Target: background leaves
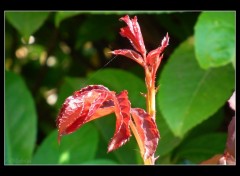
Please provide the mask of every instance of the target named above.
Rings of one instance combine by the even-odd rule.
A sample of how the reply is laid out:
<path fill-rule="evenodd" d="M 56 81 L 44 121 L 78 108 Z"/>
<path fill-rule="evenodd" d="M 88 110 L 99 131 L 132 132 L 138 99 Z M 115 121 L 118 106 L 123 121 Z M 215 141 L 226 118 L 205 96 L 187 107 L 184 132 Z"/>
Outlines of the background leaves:
<path fill-rule="evenodd" d="M 85 163 L 85 162 L 93 160 L 96 153 L 98 142 L 98 133 L 96 128 L 91 124 L 86 124 L 86 125 L 75 133 L 68 135 L 63 137 L 60 146 L 56 140 L 57 138 L 57 130 L 54 130 L 43 142 L 38 148 L 35 155 L 34 155 L 32 163 L 35 164 L 78 164 Z"/>
<path fill-rule="evenodd" d="M 48 16 L 49 14 L 49 12 L 6 12 L 6 17 L 10 22 L 18 31 L 24 38 L 28 39 L 33 33 L 37 31 L 37 30 L 44 22 Z"/>
<path fill-rule="evenodd" d="M 33 99 L 29 91 L 21 77 L 11 72 L 5 72 L 6 79 L 5 96 L 5 113 L 6 111 L 5 120 L 5 164 L 27 164 L 31 163 L 32 154 L 35 147 L 37 127 L 37 116 Z"/>
<path fill-rule="evenodd" d="M 195 164 L 200 163 L 200 162 L 210 158 L 216 154 L 222 153 L 224 150 L 225 146 L 224 142 L 225 142 L 227 137 L 226 134 L 222 133 L 211 133 L 203 135 L 197 137 L 190 140 L 186 140 L 176 151 L 175 149 L 175 156 L 179 161 L 179 157 L 185 160 L 187 159 L 189 163 Z"/>
<path fill-rule="evenodd" d="M 167 31 L 170 37 L 169 45 L 164 53 L 164 57 L 157 75 L 157 84 L 160 88 L 157 94 L 157 117 L 156 121 L 160 132 L 161 137 L 155 156 L 161 155 L 155 164 L 193 163 L 197 164 L 211 155 L 222 153 L 222 146 L 226 144 L 226 139 L 227 126 L 234 114 L 226 102 L 230 97 L 233 91 L 235 82 L 233 66 L 236 60 L 235 51 L 235 17 L 234 12 L 213 12 L 135 11 L 97 11 L 15 12 L 5 12 L 5 127 L 4 131 L 5 139 L 5 164 L 83 164 L 87 165 L 104 164 L 143 164 L 135 138 L 131 137 L 129 142 L 114 152 L 107 153 L 107 147 L 115 129 L 115 115 L 110 115 L 85 125 L 75 133 L 64 136 L 60 146 L 57 143 L 55 119 L 64 100 L 75 91 L 87 85 L 94 84 L 101 84 L 118 93 L 123 90 L 128 90 L 130 99 L 133 107 L 145 108 L 145 99 L 140 93 L 146 93 L 143 69 L 132 60 L 119 56 L 113 58 L 109 51 L 122 48 L 133 49 L 128 41 L 120 36 L 119 31 L 123 24 L 118 19 L 127 13 L 131 16 L 137 15 L 146 46 L 148 51 L 157 47 Z M 31 34 L 36 40 L 31 44 L 26 42 Z M 10 122 L 19 119 L 17 125 Z M 211 144 L 205 142 L 211 140 Z M 45 153 L 49 153 L 47 158 Z"/>

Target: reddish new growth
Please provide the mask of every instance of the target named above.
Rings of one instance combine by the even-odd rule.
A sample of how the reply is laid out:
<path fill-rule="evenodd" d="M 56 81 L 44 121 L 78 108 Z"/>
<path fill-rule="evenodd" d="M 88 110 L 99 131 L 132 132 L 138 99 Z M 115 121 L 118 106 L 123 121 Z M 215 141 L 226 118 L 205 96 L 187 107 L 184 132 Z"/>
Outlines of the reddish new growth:
<path fill-rule="evenodd" d="M 147 94 L 146 98 L 147 102 L 147 111 L 152 117 L 155 121 L 155 96 L 156 92 L 155 83 L 156 73 L 160 65 L 163 55 L 162 53 L 167 46 L 169 41 L 169 39 L 168 32 L 162 41 L 160 46 L 154 50 L 151 51 L 147 54 L 144 43 L 139 24 L 138 24 L 136 15 L 132 20 L 131 20 L 127 14 L 125 17 L 120 18 L 120 20 L 124 21 L 127 25 L 126 27 L 122 28 L 121 29 L 120 34 L 124 37 L 128 38 L 130 42 L 136 51 L 128 49 L 121 49 L 113 51 L 112 52 L 113 54 L 118 55 L 123 55 L 135 61 L 141 65 L 144 68 L 145 72 L 145 82 L 147 89 Z"/>
<path fill-rule="evenodd" d="M 143 110 L 139 108 L 131 108 L 130 102 L 128 98 L 128 94 L 126 90 L 125 90 L 118 94 L 112 91 L 101 85 L 90 85 L 78 91 L 74 92 L 74 94 L 66 99 L 61 109 L 57 119 L 57 124 L 59 133 L 58 138 L 59 142 L 62 135 L 70 134 L 75 131 L 79 128 L 84 124 L 92 120 L 105 116 L 114 112 L 116 116 L 116 129 L 114 135 L 109 144 L 108 148 L 108 152 L 116 149 L 120 147 L 128 141 L 131 135 L 130 131 L 129 124 L 131 120 L 131 113 L 135 123 L 142 140 L 145 144 L 145 152 L 144 154 L 147 159 L 150 156 L 155 152 L 159 138 L 159 134 L 155 123 L 147 113 Z"/>
<path fill-rule="evenodd" d="M 108 152 L 112 151 L 120 147 L 128 141 L 131 136 L 131 129 L 137 141 L 140 148 L 141 154 L 145 164 L 154 164 L 155 159 L 154 154 L 156 150 L 160 136 L 155 121 L 155 79 L 157 70 L 161 62 L 163 56 L 162 52 L 168 44 L 169 38 L 167 34 L 162 41 L 161 46 L 147 54 L 143 40 L 139 24 L 138 24 L 136 16 L 131 20 L 127 14 L 126 16 L 121 18 L 128 26 L 121 28 L 120 33 L 122 36 L 128 38 L 136 51 L 128 49 L 123 49 L 112 51 L 113 54 L 118 55 L 123 55 L 134 60 L 144 68 L 146 76 L 145 81 L 147 88 L 147 94 L 146 98 L 147 106 L 147 112 L 140 108 L 132 108 L 128 96 L 128 92 L 125 90 L 118 94 L 101 85 L 91 85 L 73 93 L 73 95 L 67 98 L 64 103 L 57 118 L 58 136 L 59 143 L 62 135 L 70 134 L 80 128 L 84 124 L 90 121 L 107 115 L 113 113 L 116 115 L 116 129 L 112 138 L 108 146 Z"/>
<path fill-rule="evenodd" d="M 124 21 L 127 25 L 126 27 L 122 28 L 121 29 L 120 34 L 124 37 L 128 38 L 130 42 L 136 51 L 128 49 L 121 49 L 112 51 L 113 54 L 118 55 L 123 55 L 131 59 L 132 59 L 141 65 L 145 70 L 145 71 L 150 72 L 145 76 L 149 76 L 151 77 L 145 79 L 147 79 L 153 81 L 155 80 L 156 73 L 159 66 L 163 57 L 162 53 L 167 46 L 169 41 L 169 39 L 168 32 L 162 41 L 160 46 L 154 50 L 151 51 L 147 54 L 144 43 L 139 24 L 138 24 L 136 15 L 132 21 L 127 14 L 125 17 L 120 18 L 120 20 Z M 150 81 L 149 84 L 151 84 Z"/>

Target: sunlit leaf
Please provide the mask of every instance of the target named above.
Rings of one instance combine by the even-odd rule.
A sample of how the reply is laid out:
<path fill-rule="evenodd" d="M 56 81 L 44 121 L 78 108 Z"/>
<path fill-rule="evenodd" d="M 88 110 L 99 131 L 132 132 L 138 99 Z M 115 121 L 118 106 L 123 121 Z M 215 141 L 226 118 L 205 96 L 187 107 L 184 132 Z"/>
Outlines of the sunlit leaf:
<path fill-rule="evenodd" d="M 78 91 L 75 91 L 73 95 L 68 97 L 63 104 L 56 121 L 59 132 L 59 143 L 60 141 L 60 137 L 63 135 L 69 134 L 75 131 L 83 125 L 83 124 L 88 122 L 96 118 L 101 117 L 105 115 L 107 115 L 113 112 L 113 110 L 111 102 L 110 103 L 110 109 L 108 105 L 109 104 L 104 105 L 103 103 L 106 101 L 112 100 L 112 96 L 113 96 L 108 89 L 103 86 L 99 85 L 95 85 L 91 86 L 88 86 Z M 105 106 L 107 106 L 106 108 L 105 110 Z"/>
<path fill-rule="evenodd" d="M 144 57 L 146 53 L 145 45 L 143 39 L 140 27 L 138 22 L 137 21 L 137 16 L 133 16 L 135 17 L 132 19 L 127 15 L 124 15 L 126 16 L 120 18 L 119 20 L 124 21 L 127 25 L 127 26 L 120 29 L 120 33 L 122 36 L 127 38 L 130 42 L 134 48 L 134 49 L 140 53 L 141 53 L 142 57 Z"/>
<path fill-rule="evenodd" d="M 236 54 L 236 27 L 235 20 L 236 22 L 235 12 L 231 12 L 203 12 L 199 17 L 197 22 L 195 26 L 195 47 L 196 57 L 201 67 L 205 69 L 212 67 L 217 67 L 226 65 L 229 63 L 233 63 L 235 66 Z"/>
<path fill-rule="evenodd" d="M 167 123 L 170 128 L 176 136 L 182 137 L 185 133 L 204 120 L 208 118 L 224 105 L 224 104 L 230 96 L 234 87 L 234 71 L 231 65 L 218 68 L 214 68 L 206 70 L 201 69 L 195 59 L 193 44 L 193 39 L 190 38 L 179 46 L 171 56 L 168 62 L 165 66 L 161 74 L 159 81 L 160 89 L 157 95 L 157 98 L 161 112 Z"/>
<path fill-rule="evenodd" d="M 114 135 L 109 144 L 108 148 L 108 152 L 109 152 L 116 149 L 120 147 L 128 141 L 131 135 L 130 128 L 129 129 L 130 115 L 130 110 L 131 106 L 127 95 L 128 94 L 126 90 L 124 91 L 123 91 L 115 97 L 114 96 L 114 100 L 116 119 L 116 129 Z"/>
<path fill-rule="evenodd" d="M 116 117 L 116 129 L 114 135 L 109 144 L 108 151 L 109 152 L 118 148 L 122 146 L 129 138 L 131 136 L 129 127 L 130 115 L 130 103 L 127 95 L 127 91 L 123 91 L 116 96 L 114 92 L 110 92 L 106 87 L 99 85 L 91 85 L 93 86 L 88 86 L 78 91 L 75 91 L 73 95 L 67 98 L 61 108 L 59 114 L 57 118 L 57 125 L 59 133 L 58 139 L 60 143 L 60 137 L 63 135 L 69 134 L 75 131 L 79 128 L 84 124 L 90 121 L 107 115 L 115 111 Z"/>
<path fill-rule="evenodd" d="M 120 50 L 115 50 L 111 52 L 112 54 L 117 55 L 122 55 L 131 59 L 135 61 L 141 65 L 144 66 L 143 64 L 143 60 L 142 56 L 133 50 L 123 49 L 118 49 Z"/>

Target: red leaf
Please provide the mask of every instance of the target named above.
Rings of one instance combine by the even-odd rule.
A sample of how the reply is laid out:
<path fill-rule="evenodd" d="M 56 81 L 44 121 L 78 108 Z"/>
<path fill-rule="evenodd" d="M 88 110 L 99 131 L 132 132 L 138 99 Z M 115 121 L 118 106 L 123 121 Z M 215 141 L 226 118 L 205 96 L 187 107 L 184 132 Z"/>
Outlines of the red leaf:
<path fill-rule="evenodd" d="M 138 108 L 132 108 L 131 111 L 132 116 L 134 120 L 136 127 L 141 139 L 144 143 L 145 148 L 144 155 L 144 159 L 146 159 L 154 154 L 156 150 L 158 143 L 158 141 L 160 137 L 156 124 L 153 120 L 149 114 L 142 109 Z"/>
<path fill-rule="evenodd" d="M 60 143 L 60 138 L 62 135 L 69 134 L 75 131 L 79 128 L 84 124 L 92 120 L 103 116 L 112 113 L 114 110 L 114 108 L 110 106 L 104 108 L 103 103 L 112 99 L 113 95 L 106 87 L 99 85 L 95 85 L 91 86 L 88 86 L 84 88 L 79 91 L 74 92 L 74 94 L 66 99 L 61 109 L 56 121 L 58 128 L 58 140 Z"/>
<path fill-rule="evenodd" d="M 92 85 L 75 92 L 72 96 L 68 97 L 65 101 L 56 120 L 58 128 L 58 139 L 59 143 L 62 135 L 69 134 L 75 131 L 79 128 L 84 124 L 94 119 L 102 117 L 111 113 L 115 112 L 116 118 L 116 129 L 114 135 L 109 144 L 108 151 L 109 152 L 116 149 L 120 147 L 127 142 L 131 135 L 129 127 L 130 117 L 130 103 L 127 95 L 127 91 L 123 91 L 118 95 L 116 96 L 115 92 L 110 91 L 105 87 L 101 85 Z"/>
<path fill-rule="evenodd" d="M 227 152 L 225 152 L 221 158 L 219 160 L 218 164 L 225 165 L 236 165 L 236 162 L 235 157 L 234 157 L 230 154 Z"/>
<path fill-rule="evenodd" d="M 130 128 L 129 130 L 130 114 L 130 110 L 131 106 L 129 101 L 128 98 L 127 91 L 122 91 L 121 93 L 116 96 L 118 97 L 114 97 L 115 110 L 116 118 L 116 129 L 113 137 L 110 142 L 108 146 L 108 152 L 112 151 L 120 147 L 128 141 L 131 135 Z"/>
<path fill-rule="evenodd" d="M 236 102 L 236 95 L 235 90 L 234 92 L 228 101 L 230 107 L 235 111 L 236 110 L 235 106 Z"/>
<path fill-rule="evenodd" d="M 147 54 L 147 56 L 146 60 L 147 64 L 150 68 L 152 71 L 153 69 L 155 73 L 156 72 L 161 62 L 161 60 L 163 56 L 162 54 L 161 56 L 161 54 L 167 46 L 169 41 L 168 32 L 162 41 L 161 46 L 154 50 L 153 50 Z"/>
<path fill-rule="evenodd" d="M 127 27 L 121 28 L 120 34 L 124 37 L 127 37 L 130 41 L 132 45 L 138 52 L 142 54 L 143 57 L 145 57 L 146 53 L 146 51 L 142 35 L 140 27 L 137 21 L 137 17 L 135 15 L 134 19 L 131 20 L 128 15 L 127 15 L 119 19 L 123 21 L 127 24 Z"/>
<path fill-rule="evenodd" d="M 236 123 L 236 117 L 233 117 L 228 127 L 228 135 L 227 139 L 226 148 L 227 152 L 231 154 L 234 158 L 235 157 L 235 153 L 236 137 L 236 129 L 235 125 L 236 127 L 235 121 Z"/>
<path fill-rule="evenodd" d="M 228 127 L 228 134 L 226 146 L 226 151 L 232 155 L 234 157 L 235 157 L 235 153 L 236 137 L 236 117 L 234 116 L 231 121 Z M 232 95 L 228 101 L 230 107 L 235 111 L 236 107 L 235 109 L 236 103 L 236 97 L 235 90 Z"/>
<path fill-rule="evenodd" d="M 144 65 L 143 61 L 144 63 L 142 56 L 136 52 L 132 50 L 124 49 L 118 49 L 120 50 L 115 50 L 110 53 L 117 55 L 122 55 L 127 57 L 135 61 L 141 65 L 143 66 Z"/>

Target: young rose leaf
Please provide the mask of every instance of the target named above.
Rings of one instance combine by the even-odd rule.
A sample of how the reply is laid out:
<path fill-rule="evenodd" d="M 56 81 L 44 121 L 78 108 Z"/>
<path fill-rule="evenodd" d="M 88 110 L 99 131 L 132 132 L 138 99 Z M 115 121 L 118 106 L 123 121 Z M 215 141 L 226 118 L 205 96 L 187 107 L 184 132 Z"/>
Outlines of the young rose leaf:
<path fill-rule="evenodd" d="M 161 44 L 161 46 L 157 48 L 154 50 L 153 50 L 147 54 L 147 56 L 146 60 L 147 66 L 150 66 L 151 70 L 155 71 L 154 72 L 155 75 L 156 73 L 156 72 L 160 64 L 163 57 L 163 54 L 162 53 L 167 46 L 168 46 L 169 39 L 168 32 L 162 41 Z"/>
<path fill-rule="evenodd" d="M 121 93 L 116 96 L 118 97 L 113 97 L 115 106 L 115 114 L 117 119 L 116 122 L 116 128 L 115 133 L 108 146 L 108 152 L 112 151 L 120 147 L 128 141 L 131 135 L 130 128 L 129 130 L 130 114 L 130 109 L 131 107 L 130 102 L 128 99 L 127 91 L 122 91 Z"/>
<path fill-rule="evenodd" d="M 127 91 L 123 91 L 117 95 L 105 87 L 101 85 L 90 85 L 78 91 L 74 92 L 74 94 L 66 99 L 62 107 L 58 116 L 57 120 L 56 120 L 58 128 L 58 140 L 60 144 L 60 139 L 62 135 L 70 134 L 80 128 L 84 124 L 92 120 L 102 117 L 111 113 L 115 112 L 116 118 L 116 129 L 114 135 L 109 144 L 108 152 L 112 151 L 120 147 L 127 142 L 131 135 L 129 127 L 130 115 L 130 110 L 131 108 L 129 100 L 128 101 Z"/>
<path fill-rule="evenodd" d="M 117 55 L 122 55 L 127 57 L 135 61 L 141 65 L 144 66 L 144 65 L 143 61 L 144 63 L 142 56 L 136 52 L 132 50 L 124 49 L 118 49 L 120 50 L 115 50 L 109 53 L 111 53 Z"/>
<path fill-rule="evenodd" d="M 142 54 L 143 57 L 145 57 L 146 53 L 146 51 L 142 35 L 140 27 L 137 21 L 137 17 L 135 15 L 134 19 L 131 20 L 128 15 L 127 15 L 119 19 L 123 21 L 127 24 L 127 27 L 121 28 L 120 34 L 124 37 L 128 38 L 132 45 L 138 52 Z"/>
<path fill-rule="evenodd" d="M 156 124 L 148 113 L 146 113 L 143 109 L 137 108 L 132 108 L 131 111 L 132 116 L 134 120 L 136 127 L 137 130 L 140 136 L 142 142 L 143 140 L 144 144 L 144 159 L 146 159 L 154 154 L 156 150 L 158 143 L 158 141 L 160 137 Z"/>
<path fill-rule="evenodd" d="M 110 53 L 117 55 L 122 55 L 127 57 L 135 61 L 145 68 L 145 70 L 149 70 L 151 75 L 150 75 L 145 76 L 153 79 L 151 80 L 155 80 L 157 70 L 160 64 L 163 57 L 162 53 L 167 46 L 168 46 L 169 39 L 168 32 L 162 41 L 161 46 L 154 50 L 153 50 L 147 54 L 147 58 L 146 55 L 146 51 L 140 27 L 137 21 L 137 17 L 136 16 L 132 19 L 130 19 L 128 15 L 127 15 L 119 19 L 123 21 L 128 25 L 126 27 L 122 28 L 121 29 L 120 34 L 124 37 L 128 38 L 130 42 L 134 48 L 137 52 L 133 51 L 134 50 L 122 49 L 113 51 Z"/>
<path fill-rule="evenodd" d="M 58 139 L 60 143 L 60 138 L 62 135 L 69 134 L 75 131 L 79 128 L 85 123 L 89 122 L 89 121 L 103 116 L 112 113 L 114 110 L 114 108 L 110 106 L 106 106 L 106 110 L 102 104 L 113 97 L 112 93 L 105 87 L 100 85 L 94 85 L 92 86 L 88 86 L 78 91 L 74 92 L 74 94 L 66 99 L 61 109 L 56 121 L 58 128 L 58 133 L 59 131 L 58 138 Z"/>

